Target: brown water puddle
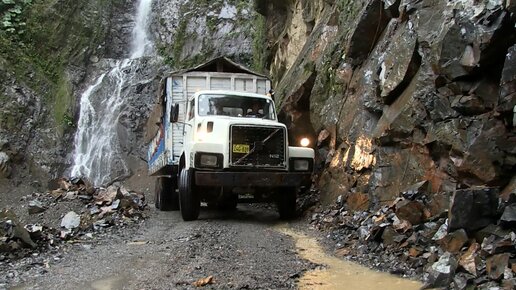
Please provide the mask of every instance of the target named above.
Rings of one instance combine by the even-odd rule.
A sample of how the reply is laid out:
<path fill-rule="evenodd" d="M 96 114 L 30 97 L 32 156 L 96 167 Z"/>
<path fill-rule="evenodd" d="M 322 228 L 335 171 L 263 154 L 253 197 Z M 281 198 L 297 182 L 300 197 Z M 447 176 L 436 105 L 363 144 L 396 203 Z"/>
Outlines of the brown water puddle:
<path fill-rule="evenodd" d="M 99 280 L 93 282 L 88 286 L 84 287 L 83 289 L 104 290 L 112 290 L 123 289 L 124 284 L 126 284 L 125 277 L 121 276 L 117 276 L 119 277 L 110 277 Z"/>
<path fill-rule="evenodd" d="M 422 284 L 418 282 L 400 278 L 386 273 L 381 273 L 353 263 L 326 254 L 315 239 L 285 227 L 279 227 L 278 231 L 291 237 L 295 240 L 298 253 L 303 258 L 317 264 L 323 265 L 323 268 L 309 271 L 304 274 L 299 280 L 299 289 L 342 289 L 365 290 L 375 290 L 379 289 L 386 290 L 414 290 L 422 288 Z"/>

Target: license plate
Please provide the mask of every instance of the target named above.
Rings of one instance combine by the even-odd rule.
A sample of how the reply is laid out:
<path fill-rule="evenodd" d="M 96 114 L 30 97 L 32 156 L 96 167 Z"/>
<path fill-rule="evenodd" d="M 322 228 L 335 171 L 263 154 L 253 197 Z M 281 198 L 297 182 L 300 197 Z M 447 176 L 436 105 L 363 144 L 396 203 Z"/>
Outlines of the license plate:
<path fill-rule="evenodd" d="M 245 144 L 233 144 L 233 153 L 242 153 L 244 154 L 249 153 L 250 149 L 250 146 Z"/>

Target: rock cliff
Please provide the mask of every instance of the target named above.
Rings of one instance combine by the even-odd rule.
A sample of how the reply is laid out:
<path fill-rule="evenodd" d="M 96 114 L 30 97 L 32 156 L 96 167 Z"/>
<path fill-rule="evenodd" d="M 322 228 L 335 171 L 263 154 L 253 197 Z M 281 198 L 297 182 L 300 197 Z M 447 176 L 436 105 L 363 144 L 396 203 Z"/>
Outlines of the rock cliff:
<path fill-rule="evenodd" d="M 57 1 L 13 0 L 0 3 L 0 17 L 11 20 L 0 23 L 0 182 L 5 183 L 5 177 L 10 177 L 14 184 L 26 179 L 44 187 L 49 179 L 59 177 L 69 170 L 72 160 L 74 136 L 78 123 L 81 94 L 118 60 L 130 57 L 130 47 L 136 12 L 135 1 L 120 0 L 100 1 Z M 123 88 L 128 97 L 117 128 L 123 162 L 111 165 L 123 173 L 113 172 L 114 176 L 128 176 L 146 157 L 143 136 L 143 125 L 151 108 L 157 84 L 163 73 L 195 65 L 212 58 L 223 55 L 260 70 L 264 68 L 265 45 L 263 45 L 265 22 L 253 9 L 253 2 L 234 0 L 207 1 L 203 0 L 155 0 L 152 4 L 152 12 L 149 30 L 155 49 L 154 55 L 136 62 L 140 67 L 132 69 L 131 73 L 138 74 L 134 82 Z M 121 170 L 127 165 L 127 170 Z"/>
<path fill-rule="evenodd" d="M 326 202 L 333 202 L 340 195 L 365 207 L 395 199 L 399 194 L 418 182 L 427 181 L 424 186 L 427 192 L 449 194 L 457 189 L 478 186 L 505 187 L 514 176 L 516 160 L 516 138 L 513 121 L 513 109 L 516 104 L 515 43 L 515 4 L 511 1 L 489 1 L 327 0 L 293 0 L 289 1 L 254 1 L 259 10 L 267 19 L 268 46 L 271 51 L 270 69 L 283 117 L 293 132 L 292 142 L 296 142 L 297 136 L 310 135 L 318 152 L 318 182 Z"/>
<path fill-rule="evenodd" d="M 89 64 L 100 56 L 111 56 L 123 53 L 119 50 L 125 40 L 123 25 L 128 22 L 127 15 L 117 12 L 127 7 L 128 1 L 17 1 L 4 1 L 0 6 L 0 14 L 4 20 L 0 29 L 0 97 L 1 101 L 0 116 L 0 149 L 6 157 L 2 159 L 2 168 L 5 168 L 5 175 L 12 176 L 17 180 L 27 178 L 41 185 L 52 176 L 63 169 L 74 131 L 74 119 L 76 100 L 75 93 L 82 88 L 82 84 L 87 73 Z"/>

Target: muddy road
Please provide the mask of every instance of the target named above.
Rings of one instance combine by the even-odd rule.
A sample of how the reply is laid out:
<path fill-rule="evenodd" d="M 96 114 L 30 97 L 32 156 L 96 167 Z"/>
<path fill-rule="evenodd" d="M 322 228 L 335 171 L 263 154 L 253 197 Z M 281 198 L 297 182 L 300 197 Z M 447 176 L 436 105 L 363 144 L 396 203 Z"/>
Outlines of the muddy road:
<path fill-rule="evenodd" d="M 234 288 L 239 289 L 254 289 L 258 288 L 279 289 L 293 288 L 300 274 L 312 266 L 297 256 L 293 240 L 275 229 L 280 223 L 274 210 L 239 205 L 240 210 L 230 214 L 204 210 L 197 222 L 182 222 L 179 212 L 162 212 L 152 209 L 150 216 L 144 223 L 117 236 L 103 238 L 100 242 L 93 244 L 77 243 L 69 250 L 58 263 L 53 263 L 45 274 L 30 280 L 23 284 L 19 289 L 194 289 L 193 282 L 213 275 L 213 284 L 208 286 L 218 289 Z"/>
<path fill-rule="evenodd" d="M 326 256 L 309 233 L 302 233 L 307 223 L 301 220 L 290 223 L 280 221 L 275 209 L 260 205 L 239 205 L 237 211 L 231 213 L 203 210 L 200 219 L 194 222 L 182 222 L 179 212 L 160 212 L 151 208 L 150 217 L 142 224 L 110 236 L 104 236 L 89 243 L 83 242 L 69 245 L 58 261 L 51 261 L 44 271 L 37 274 L 28 272 L 19 275 L 31 275 L 25 282 L 12 289 L 199 289 L 192 284 L 201 279 L 213 276 L 212 284 L 205 285 L 205 289 L 349 289 L 344 286 L 360 275 L 365 281 L 352 289 L 418 289 L 420 284 L 388 275 L 370 272 L 364 268 Z"/>
<path fill-rule="evenodd" d="M 144 192 L 148 199 L 147 217 L 144 221 L 124 227 L 111 227 L 106 231 L 92 232 L 89 237 L 83 236 L 79 239 L 68 240 L 65 244 L 56 246 L 55 251 L 34 253 L 34 258 L 30 257 L 16 261 L 0 260 L 0 289 L 199 289 L 193 283 L 212 276 L 211 284 L 206 285 L 201 289 L 351 289 L 346 286 L 353 285 L 353 289 L 419 289 L 422 284 L 379 273 L 334 257 L 319 246 L 318 240 L 324 239 L 323 233 L 310 229 L 308 222 L 302 218 L 288 223 L 280 220 L 275 206 L 263 204 L 239 204 L 236 211 L 224 212 L 202 208 L 199 220 L 184 223 L 178 211 L 160 212 L 153 207 L 154 200 L 150 190 L 152 182 L 141 174 L 142 178 L 127 182 L 128 187 Z M 26 210 L 19 198 L 1 202 L 15 206 L 20 214 Z M 46 216 L 59 221 L 61 213 Z"/>

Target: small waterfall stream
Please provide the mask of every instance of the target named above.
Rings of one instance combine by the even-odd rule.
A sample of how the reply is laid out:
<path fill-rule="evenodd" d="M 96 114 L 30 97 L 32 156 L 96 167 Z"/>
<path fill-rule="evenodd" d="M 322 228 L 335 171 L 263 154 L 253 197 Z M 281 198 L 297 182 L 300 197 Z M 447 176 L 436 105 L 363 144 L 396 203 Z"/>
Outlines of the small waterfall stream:
<path fill-rule="evenodd" d="M 130 58 L 114 61 L 110 70 L 101 74 L 96 79 L 82 94 L 80 98 L 80 109 L 73 154 L 73 163 L 70 173 L 71 177 L 85 177 L 97 186 L 106 184 L 116 178 L 128 175 L 129 170 L 123 159 L 118 134 L 119 119 L 124 109 L 125 104 L 129 97 L 128 87 L 137 82 L 138 73 L 140 64 L 138 58 L 149 55 L 153 50 L 153 46 L 147 34 L 148 20 L 150 16 L 152 0 L 139 0 L 132 37 L 130 52 Z"/>

